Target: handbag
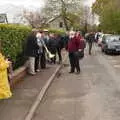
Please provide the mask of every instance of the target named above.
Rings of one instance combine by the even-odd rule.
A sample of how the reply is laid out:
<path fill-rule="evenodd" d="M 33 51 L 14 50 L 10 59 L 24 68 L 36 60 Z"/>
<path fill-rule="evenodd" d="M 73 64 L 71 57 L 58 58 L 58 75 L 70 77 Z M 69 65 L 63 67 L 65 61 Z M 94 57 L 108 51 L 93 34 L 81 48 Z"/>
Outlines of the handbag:
<path fill-rule="evenodd" d="M 79 60 L 80 59 L 84 58 L 84 50 L 79 51 L 75 52 L 76 58 L 77 56 Z"/>

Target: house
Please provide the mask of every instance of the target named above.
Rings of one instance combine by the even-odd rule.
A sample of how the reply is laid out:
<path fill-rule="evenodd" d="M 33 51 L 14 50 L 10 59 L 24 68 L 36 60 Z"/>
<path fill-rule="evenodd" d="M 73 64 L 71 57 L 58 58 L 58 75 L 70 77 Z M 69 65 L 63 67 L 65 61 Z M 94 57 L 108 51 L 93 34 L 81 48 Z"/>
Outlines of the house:
<path fill-rule="evenodd" d="M 7 14 L 3 14 L 5 13 L 1 14 L 0 15 L 0 23 L 8 23 L 7 16 Z"/>
<path fill-rule="evenodd" d="M 57 16 L 49 20 L 47 23 L 50 28 L 57 29 L 66 30 L 64 23 L 64 22 L 61 15 Z"/>

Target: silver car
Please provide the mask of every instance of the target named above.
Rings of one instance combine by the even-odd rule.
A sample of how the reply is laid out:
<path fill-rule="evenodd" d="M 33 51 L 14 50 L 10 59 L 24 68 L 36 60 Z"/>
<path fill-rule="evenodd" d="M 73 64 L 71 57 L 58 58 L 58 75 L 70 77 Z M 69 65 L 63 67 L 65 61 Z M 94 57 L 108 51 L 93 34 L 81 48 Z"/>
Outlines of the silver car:
<path fill-rule="evenodd" d="M 120 53 L 120 35 L 106 35 L 104 38 L 103 36 L 102 45 L 101 47 L 103 52 L 108 53 Z"/>

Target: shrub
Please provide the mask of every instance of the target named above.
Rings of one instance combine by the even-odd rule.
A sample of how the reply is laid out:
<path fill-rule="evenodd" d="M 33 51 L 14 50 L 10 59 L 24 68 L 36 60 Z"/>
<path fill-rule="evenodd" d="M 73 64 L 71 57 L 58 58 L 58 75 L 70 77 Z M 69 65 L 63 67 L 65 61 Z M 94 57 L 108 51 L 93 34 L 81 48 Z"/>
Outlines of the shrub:
<path fill-rule="evenodd" d="M 50 29 L 49 27 L 48 31 L 51 33 L 53 33 L 63 35 L 65 34 L 65 31 L 60 29 Z"/>
<path fill-rule="evenodd" d="M 10 58 L 13 62 L 14 63 L 13 66 L 14 69 L 17 68 L 22 65 L 25 61 L 25 57 L 23 57 L 23 54 L 25 42 L 26 37 L 27 37 L 31 30 L 31 28 L 27 26 L 16 25 L 10 24 L 0 24 L 0 38 L 2 46 L 2 51 L 5 56 Z"/>

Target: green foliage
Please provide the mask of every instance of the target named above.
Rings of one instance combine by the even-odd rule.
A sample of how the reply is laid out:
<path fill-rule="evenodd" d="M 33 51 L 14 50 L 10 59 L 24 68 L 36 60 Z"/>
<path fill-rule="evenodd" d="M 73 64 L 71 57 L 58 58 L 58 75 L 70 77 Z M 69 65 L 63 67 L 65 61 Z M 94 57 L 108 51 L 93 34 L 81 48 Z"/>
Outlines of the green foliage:
<path fill-rule="evenodd" d="M 45 16 L 50 19 L 55 17 L 59 15 L 61 15 L 64 22 L 64 24 L 66 28 L 66 30 L 69 30 L 70 29 L 68 24 L 69 20 L 67 18 L 67 14 L 68 12 L 72 14 L 72 13 L 74 14 L 79 12 L 81 8 L 81 3 L 82 3 L 81 1 L 83 0 L 46 0 L 46 3 L 42 13 L 44 13 Z"/>
<path fill-rule="evenodd" d="M 24 50 L 25 40 L 28 34 L 30 33 L 31 29 L 30 27 L 23 26 L 19 25 L 5 24 L 0 24 L 0 38 L 2 46 L 2 50 L 3 54 L 7 57 L 10 57 L 14 64 L 14 66 L 12 67 L 16 68 L 20 66 L 20 65 L 24 63 L 23 50 Z"/>
<path fill-rule="evenodd" d="M 62 35 L 66 33 L 65 32 L 64 30 L 56 29 L 48 29 L 49 33 L 53 33 Z"/>
<path fill-rule="evenodd" d="M 93 12 L 94 12 L 100 16 L 100 21 L 101 25 L 100 26 L 103 31 L 110 32 L 120 33 L 120 5 L 119 7 L 120 3 L 119 0 L 96 0 L 96 1 L 93 6 L 92 9 L 93 7 Z"/>

